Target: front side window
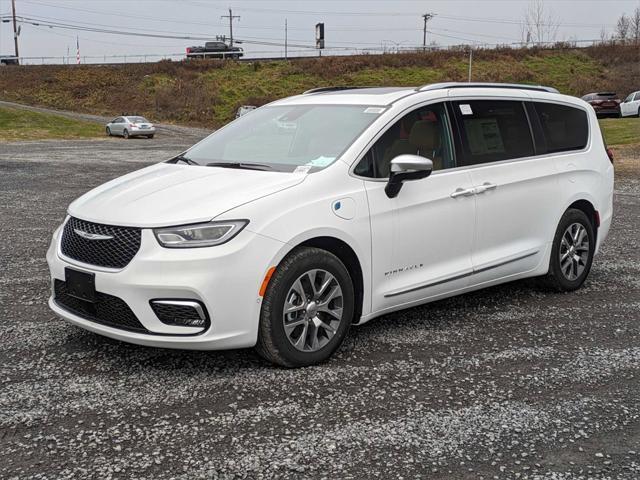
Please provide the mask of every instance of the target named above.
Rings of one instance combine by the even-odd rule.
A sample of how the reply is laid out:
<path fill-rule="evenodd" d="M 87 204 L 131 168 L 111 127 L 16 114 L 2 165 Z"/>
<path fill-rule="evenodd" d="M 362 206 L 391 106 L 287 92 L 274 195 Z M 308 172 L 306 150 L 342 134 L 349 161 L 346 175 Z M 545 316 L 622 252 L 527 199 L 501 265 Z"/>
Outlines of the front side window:
<path fill-rule="evenodd" d="M 419 155 L 432 160 L 435 170 L 453 168 L 455 164 L 450 135 L 450 127 L 445 105 L 440 103 L 421 107 L 405 115 L 391 126 L 374 144 L 355 168 L 354 173 L 361 176 L 373 178 L 385 178 L 389 177 L 391 160 L 399 155 L 406 154 Z"/>
<path fill-rule="evenodd" d="M 288 106 L 268 106 L 256 109 L 249 115 L 242 116 L 224 128 L 213 134 L 187 151 L 184 156 L 201 165 L 216 163 L 227 163 L 260 164 L 277 171 L 292 171 L 299 167 L 304 167 L 305 171 L 322 169 L 337 160 L 340 156 L 384 110 L 384 108 L 358 105 L 292 105 Z"/>
<path fill-rule="evenodd" d="M 576 150 L 580 150 L 586 147 L 588 139 L 588 121 L 586 112 L 584 110 L 568 106 L 549 103 L 535 102 L 534 105 L 538 116 L 546 142 L 548 153 Z"/>
<path fill-rule="evenodd" d="M 532 156 L 535 154 L 530 126 L 522 102 L 516 101 L 489 100 L 454 101 L 454 108 L 458 116 L 461 127 L 462 142 L 465 155 L 464 165 L 472 165 Z"/>

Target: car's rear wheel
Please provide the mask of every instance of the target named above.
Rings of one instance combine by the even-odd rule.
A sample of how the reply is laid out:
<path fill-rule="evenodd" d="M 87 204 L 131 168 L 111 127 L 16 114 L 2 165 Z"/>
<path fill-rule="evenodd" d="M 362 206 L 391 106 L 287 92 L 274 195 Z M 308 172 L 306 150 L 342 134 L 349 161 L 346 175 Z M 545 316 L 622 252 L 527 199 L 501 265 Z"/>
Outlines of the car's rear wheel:
<path fill-rule="evenodd" d="M 127 129 L 124 129 L 123 133 L 123 137 L 126 139 L 130 138 L 130 137 L 129 133 Z"/>
<path fill-rule="evenodd" d="M 147 135 L 147 138 L 152 139 L 154 138 L 154 136 L 152 133 L 151 135 Z"/>
<path fill-rule="evenodd" d="M 320 363 L 328 359 L 341 345 L 353 320 L 355 295 L 352 280 L 344 264 L 332 253 L 316 248 L 305 247 L 297 249 L 287 256 L 276 269 L 270 280 L 263 299 L 256 350 L 264 358 L 278 365 L 286 367 L 300 367 Z"/>
<path fill-rule="evenodd" d="M 563 292 L 576 290 L 581 287 L 588 275 L 592 264 L 595 247 L 595 235 L 593 223 L 583 211 L 575 209 L 570 209 L 565 212 L 558 225 L 553 242 L 548 275 L 545 278 L 545 284 L 557 291 Z"/>
<path fill-rule="evenodd" d="M 636 117 L 637 116 L 639 119 L 640 117 L 640 108 L 639 106 L 637 113 Z"/>
<path fill-rule="evenodd" d="M 108 127 L 106 127 L 106 135 L 110 137 L 112 135 L 111 132 L 110 128 Z"/>

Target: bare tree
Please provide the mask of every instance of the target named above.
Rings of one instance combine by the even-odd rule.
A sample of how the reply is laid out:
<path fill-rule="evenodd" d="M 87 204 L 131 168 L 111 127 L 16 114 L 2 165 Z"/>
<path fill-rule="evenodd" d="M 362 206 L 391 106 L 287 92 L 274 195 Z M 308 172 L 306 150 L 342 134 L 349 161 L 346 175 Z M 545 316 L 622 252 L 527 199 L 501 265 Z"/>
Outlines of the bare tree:
<path fill-rule="evenodd" d="M 624 42 L 628 40 L 631 26 L 631 20 L 624 13 L 618 20 L 616 27 L 616 38 Z"/>
<path fill-rule="evenodd" d="M 547 10 L 543 0 L 532 0 L 525 10 L 521 26 L 522 40 L 527 43 L 531 42 L 536 43 L 546 43 L 555 42 L 560 23 L 559 20 L 551 10 Z"/>
<path fill-rule="evenodd" d="M 601 28 L 600 35 L 600 43 L 602 44 L 606 44 L 608 39 L 608 34 L 606 29 L 604 26 Z"/>
<path fill-rule="evenodd" d="M 636 7 L 636 8 L 632 14 L 630 20 L 630 37 L 635 44 L 640 44 L 640 7 Z"/>

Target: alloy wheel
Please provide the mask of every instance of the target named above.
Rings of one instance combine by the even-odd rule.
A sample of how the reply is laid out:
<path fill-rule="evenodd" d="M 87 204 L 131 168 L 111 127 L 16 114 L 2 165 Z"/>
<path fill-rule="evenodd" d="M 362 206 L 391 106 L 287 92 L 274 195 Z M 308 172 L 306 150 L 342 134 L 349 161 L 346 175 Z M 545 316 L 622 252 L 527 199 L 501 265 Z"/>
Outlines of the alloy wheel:
<path fill-rule="evenodd" d="M 314 269 L 306 272 L 296 279 L 286 295 L 283 311 L 283 321 L 285 333 L 290 343 L 298 350 L 306 352 L 314 352 L 320 350 L 333 338 L 337 331 L 343 316 L 343 294 L 341 286 L 334 276 L 326 270 Z"/>
<path fill-rule="evenodd" d="M 559 252 L 561 272 L 567 280 L 573 281 L 582 275 L 586 267 L 590 255 L 589 240 L 589 236 L 585 227 L 580 223 L 572 223 L 565 231 L 562 237 Z"/>

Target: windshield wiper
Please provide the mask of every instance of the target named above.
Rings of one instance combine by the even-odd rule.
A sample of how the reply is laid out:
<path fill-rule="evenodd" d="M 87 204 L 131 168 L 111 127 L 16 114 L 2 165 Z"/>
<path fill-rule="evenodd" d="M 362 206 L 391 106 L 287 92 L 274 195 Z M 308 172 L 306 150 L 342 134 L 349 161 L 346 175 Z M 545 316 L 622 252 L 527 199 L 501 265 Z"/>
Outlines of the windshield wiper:
<path fill-rule="evenodd" d="M 199 165 L 199 163 L 183 155 L 179 155 L 170 160 L 175 163 L 181 161 L 188 164 L 189 165 Z"/>
<path fill-rule="evenodd" d="M 214 162 L 206 164 L 206 166 L 215 167 L 230 168 L 241 169 L 260 170 L 264 171 L 273 170 L 272 166 L 265 164 L 256 163 L 234 162 Z"/>

